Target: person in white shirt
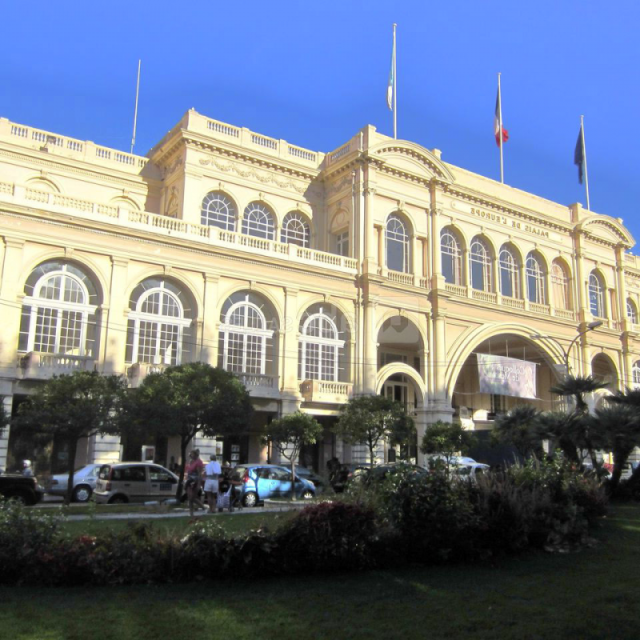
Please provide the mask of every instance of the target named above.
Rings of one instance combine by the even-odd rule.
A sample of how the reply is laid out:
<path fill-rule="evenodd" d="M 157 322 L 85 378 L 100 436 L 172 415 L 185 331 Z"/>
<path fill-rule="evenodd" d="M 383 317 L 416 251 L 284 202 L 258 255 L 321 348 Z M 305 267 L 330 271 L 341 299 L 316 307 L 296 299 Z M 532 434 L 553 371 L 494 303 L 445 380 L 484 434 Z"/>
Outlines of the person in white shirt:
<path fill-rule="evenodd" d="M 209 463 L 205 467 L 205 481 L 204 490 L 207 497 L 209 508 L 209 513 L 214 513 L 217 503 L 217 498 L 219 487 L 219 477 L 221 473 L 221 467 L 215 454 L 211 454 Z"/>

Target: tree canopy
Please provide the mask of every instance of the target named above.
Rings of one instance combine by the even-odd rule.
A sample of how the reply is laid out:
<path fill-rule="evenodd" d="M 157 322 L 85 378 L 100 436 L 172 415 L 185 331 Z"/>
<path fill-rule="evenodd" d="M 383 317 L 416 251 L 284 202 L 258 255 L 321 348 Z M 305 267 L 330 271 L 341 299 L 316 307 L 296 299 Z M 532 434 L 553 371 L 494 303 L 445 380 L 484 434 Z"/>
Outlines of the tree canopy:
<path fill-rule="evenodd" d="M 458 453 L 466 454 L 476 441 L 472 433 L 458 424 L 447 423 L 442 421 L 438 421 L 435 423 L 428 425 L 422 440 L 420 448 L 421 452 L 427 455 L 440 454 L 445 458 L 446 468 L 449 469 L 452 457 Z"/>
<path fill-rule="evenodd" d="M 99 434 L 118 433 L 118 415 L 121 401 L 127 386 L 127 380 L 121 376 L 105 376 L 95 372 L 77 371 L 67 375 L 55 376 L 45 382 L 36 392 L 20 405 L 16 424 L 22 432 L 47 435 L 67 444 L 69 449 L 68 464 L 68 482 L 66 502 L 70 502 L 73 491 L 73 480 L 77 445 L 79 440 Z"/>
<path fill-rule="evenodd" d="M 415 427 L 413 419 L 405 413 L 404 407 L 398 402 L 384 396 L 372 395 L 353 397 L 349 402 L 341 407 L 340 416 L 334 428 L 334 432 L 346 442 L 350 444 L 367 444 L 371 465 L 375 464 L 375 451 L 379 443 L 384 437 L 388 437 L 391 444 L 401 444 L 408 443 L 415 433 Z"/>

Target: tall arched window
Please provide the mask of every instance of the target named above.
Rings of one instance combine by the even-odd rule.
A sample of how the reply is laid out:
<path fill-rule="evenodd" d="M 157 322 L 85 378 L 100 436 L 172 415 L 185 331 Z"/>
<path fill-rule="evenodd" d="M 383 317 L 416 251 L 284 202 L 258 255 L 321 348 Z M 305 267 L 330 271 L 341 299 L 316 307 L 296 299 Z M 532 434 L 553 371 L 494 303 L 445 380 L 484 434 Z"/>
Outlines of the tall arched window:
<path fill-rule="evenodd" d="M 592 272 L 589 277 L 588 291 L 589 295 L 589 302 L 591 314 L 596 317 L 605 317 L 605 311 L 604 288 L 602 280 L 599 274 L 595 272 Z"/>
<path fill-rule="evenodd" d="M 403 272 L 409 272 L 409 267 L 410 252 L 409 245 L 409 236 L 406 225 L 402 219 L 395 214 L 391 214 L 387 219 L 386 230 L 386 248 L 387 268 L 394 271 Z"/>
<path fill-rule="evenodd" d="M 220 327 L 222 347 L 222 365 L 224 369 L 235 373 L 256 374 L 262 375 L 266 373 L 267 340 L 271 339 L 274 332 L 267 328 L 267 319 L 262 309 L 256 301 L 252 301 L 249 294 L 245 294 L 243 298 L 230 304 L 227 310 L 223 312 L 223 321 Z"/>
<path fill-rule="evenodd" d="M 189 298 L 184 291 L 173 282 L 157 278 L 149 278 L 138 285 L 133 291 L 130 302 L 129 324 L 126 359 L 129 362 L 166 365 L 177 365 L 186 360 L 185 355 L 190 351 L 191 335 L 189 329 L 192 323 L 194 313 Z"/>
<path fill-rule="evenodd" d="M 275 229 L 273 216 L 270 210 L 264 205 L 258 202 L 252 202 L 245 208 L 244 213 L 242 229 L 243 234 L 259 238 L 270 240 L 275 240 Z"/>
<path fill-rule="evenodd" d="M 538 304 L 546 304 L 545 285 L 545 274 L 544 265 L 540 257 L 532 252 L 527 256 L 526 263 L 527 297 L 529 301 Z"/>
<path fill-rule="evenodd" d="M 638 324 L 638 315 L 637 308 L 635 304 L 631 298 L 628 298 L 626 303 L 627 317 L 629 321 L 633 324 Z"/>
<path fill-rule="evenodd" d="M 507 297 L 520 298 L 519 273 L 519 262 L 514 250 L 510 247 L 505 245 L 501 248 L 499 260 L 500 284 L 500 290 L 502 295 Z"/>
<path fill-rule="evenodd" d="M 310 226 L 305 217 L 301 213 L 293 212 L 286 215 L 282 223 L 281 238 L 281 243 L 293 244 L 307 248 L 310 246 Z"/>
<path fill-rule="evenodd" d="M 203 199 L 201 213 L 201 224 L 218 227 L 225 230 L 231 231 L 235 231 L 236 225 L 237 210 L 233 202 L 223 192 L 209 192 Z"/>
<path fill-rule="evenodd" d="M 442 273 L 446 282 L 457 285 L 462 285 L 462 253 L 460 243 L 454 233 L 447 229 L 443 229 L 441 233 L 441 255 Z"/>
<path fill-rule="evenodd" d="M 339 368 L 339 351 L 344 347 L 344 340 L 339 340 L 338 331 L 335 321 L 325 313 L 321 306 L 318 312 L 308 316 L 302 324 L 300 343 L 301 347 L 301 366 L 303 379 L 337 381 Z"/>
<path fill-rule="evenodd" d="M 553 304 L 555 308 L 565 310 L 571 309 L 570 282 L 566 269 L 562 263 L 558 261 L 554 261 L 552 266 L 551 275 L 551 279 L 553 294 Z"/>
<path fill-rule="evenodd" d="M 640 389 L 640 361 L 636 361 L 633 365 L 632 370 L 632 384 L 635 389 Z"/>
<path fill-rule="evenodd" d="M 492 267 L 491 255 L 488 247 L 483 239 L 477 237 L 473 239 L 470 248 L 470 272 L 472 288 L 481 291 L 492 291 L 492 277 L 491 273 Z"/>
<path fill-rule="evenodd" d="M 72 264 L 61 261 L 49 261 L 38 266 L 30 275 L 25 285 L 25 295 L 23 302 L 19 346 L 19 351 L 32 351 L 42 353 L 84 356 L 93 356 L 96 330 L 96 314 L 98 302 L 97 290 L 92 280 L 86 272 Z"/>

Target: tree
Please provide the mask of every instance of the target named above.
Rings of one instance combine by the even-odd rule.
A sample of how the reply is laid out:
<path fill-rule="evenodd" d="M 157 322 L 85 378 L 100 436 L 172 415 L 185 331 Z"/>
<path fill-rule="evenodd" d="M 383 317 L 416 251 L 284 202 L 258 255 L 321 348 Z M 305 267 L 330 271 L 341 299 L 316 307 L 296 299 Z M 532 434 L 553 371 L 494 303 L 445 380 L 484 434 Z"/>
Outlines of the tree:
<path fill-rule="evenodd" d="M 149 432 L 162 436 L 180 438 L 181 463 L 176 497 L 181 498 L 187 448 L 196 434 L 200 432 L 207 437 L 241 434 L 248 426 L 253 410 L 250 397 L 245 387 L 234 374 L 204 363 L 197 362 L 166 368 L 162 373 L 152 373 L 146 376 L 139 388 L 131 390 L 123 408 L 120 421 L 122 433 Z"/>
<path fill-rule="evenodd" d="M 372 395 L 353 397 L 349 402 L 340 408 L 340 416 L 334 428 L 334 432 L 346 442 L 350 444 L 367 444 L 371 465 L 375 464 L 375 450 L 382 439 L 387 436 L 392 444 L 406 444 L 415 433 L 415 426 L 411 417 L 406 415 L 404 408 L 400 403 L 384 396 Z"/>
<path fill-rule="evenodd" d="M 439 454 L 445 458 L 445 465 L 448 472 L 452 457 L 458 453 L 465 454 L 474 445 L 476 441 L 472 433 L 458 424 L 447 423 L 442 421 L 438 421 L 427 426 L 420 448 L 421 452 L 426 455 Z"/>
<path fill-rule="evenodd" d="M 311 415 L 297 411 L 298 412 L 281 417 L 266 425 L 263 430 L 263 440 L 264 444 L 272 443 L 284 457 L 290 461 L 292 478 L 292 487 L 295 487 L 295 462 L 298 458 L 302 446 L 314 444 L 322 435 L 325 428 Z M 292 491 L 292 499 L 295 500 L 295 491 Z"/>
<path fill-rule="evenodd" d="M 533 454 L 539 456 L 542 452 L 542 440 L 537 429 L 540 412 L 530 405 L 521 405 L 515 407 L 507 413 L 496 417 L 494 430 L 492 435 L 495 439 L 511 444 L 523 458 Z"/>
<path fill-rule="evenodd" d="M 104 376 L 96 372 L 78 371 L 68 375 L 55 376 L 49 380 L 33 395 L 19 407 L 17 423 L 23 433 L 44 434 L 66 443 L 69 451 L 68 462 L 68 483 L 65 504 L 69 504 L 72 498 L 73 492 L 76 452 L 78 440 L 99 434 L 116 433 L 118 429 L 117 418 L 120 402 L 127 387 L 127 380 L 121 376 Z"/>

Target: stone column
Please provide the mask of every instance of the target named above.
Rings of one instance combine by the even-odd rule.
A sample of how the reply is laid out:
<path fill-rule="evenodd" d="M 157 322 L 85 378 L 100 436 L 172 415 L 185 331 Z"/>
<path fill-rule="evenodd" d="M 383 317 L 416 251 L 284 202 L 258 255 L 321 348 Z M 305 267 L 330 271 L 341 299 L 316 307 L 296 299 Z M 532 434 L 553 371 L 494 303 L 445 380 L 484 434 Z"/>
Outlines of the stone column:
<path fill-rule="evenodd" d="M 295 403 L 299 402 L 300 396 L 298 373 L 298 321 L 299 303 L 298 299 L 299 289 L 287 287 L 284 289 L 285 299 L 285 310 L 284 325 L 281 329 L 279 351 L 278 356 L 282 364 L 279 368 L 282 376 L 279 383 L 282 394 L 291 397 Z"/>
<path fill-rule="evenodd" d="M 367 169 L 367 180 L 365 188 L 363 189 L 364 207 L 364 218 L 363 222 L 364 242 L 364 254 L 363 261 L 364 265 L 363 272 L 368 273 L 377 274 L 378 266 L 377 258 L 378 248 L 378 244 L 375 237 L 375 208 L 374 204 L 376 191 L 374 179 L 375 179 L 375 174 L 370 165 Z"/>
<path fill-rule="evenodd" d="M 122 295 L 128 285 L 128 269 L 129 259 L 117 256 L 111 256 L 112 265 L 109 291 L 105 292 L 103 308 L 101 313 L 102 319 L 102 325 L 100 335 L 100 346 L 102 353 L 101 369 L 106 374 L 125 374 L 125 356 L 128 327 L 129 299 Z M 133 361 L 136 362 L 136 354 L 133 354 Z"/>
<path fill-rule="evenodd" d="M 203 292 L 202 301 L 203 307 L 198 315 L 201 322 L 201 332 L 198 337 L 200 342 L 198 359 L 215 367 L 218 363 L 218 329 L 219 319 L 217 315 L 218 290 L 220 275 L 210 272 L 203 272 Z"/>
<path fill-rule="evenodd" d="M 420 446 L 427 429 L 428 411 L 425 406 L 416 409 L 416 416 L 415 421 L 417 440 L 417 464 L 420 466 L 427 467 L 426 457 L 420 450 Z"/>
<path fill-rule="evenodd" d="M 8 424 L 0 435 L 0 470 L 6 471 L 10 430 L 10 426 Z M 8 393 L 2 396 L 2 404 L 6 415 L 11 416 L 13 396 L 9 394 L 11 387 L 10 383 L 8 381 L 4 384 L 0 384 L 0 388 L 4 393 L 5 387 Z"/>
<path fill-rule="evenodd" d="M 370 296 L 364 301 L 364 334 L 363 339 L 364 345 L 363 384 L 362 393 L 369 394 L 374 394 L 377 369 L 377 349 L 376 320 L 376 309 L 378 302 L 377 298 Z"/>
<path fill-rule="evenodd" d="M 2 305 L 2 330 L 0 334 L 0 376 L 14 377 L 17 364 L 17 351 L 19 340 L 22 300 L 24 294 L 19 283 L 29 275 L 22 272 L 24 240 L 5 238 L 0 283 L 0 301 Z"/>

